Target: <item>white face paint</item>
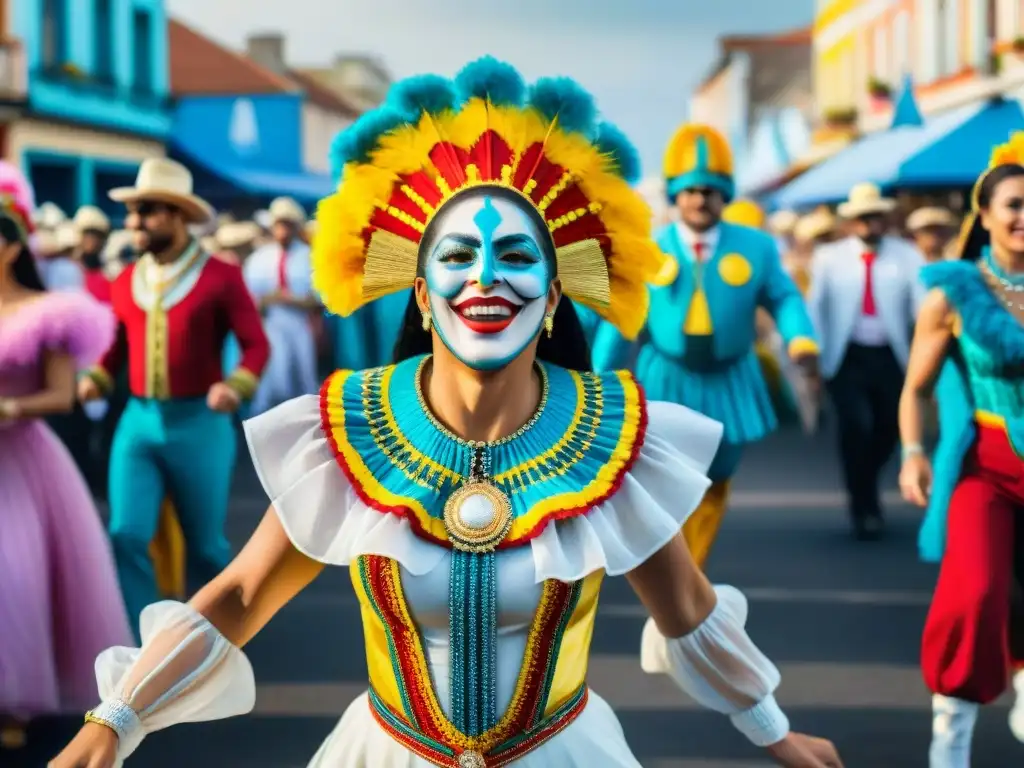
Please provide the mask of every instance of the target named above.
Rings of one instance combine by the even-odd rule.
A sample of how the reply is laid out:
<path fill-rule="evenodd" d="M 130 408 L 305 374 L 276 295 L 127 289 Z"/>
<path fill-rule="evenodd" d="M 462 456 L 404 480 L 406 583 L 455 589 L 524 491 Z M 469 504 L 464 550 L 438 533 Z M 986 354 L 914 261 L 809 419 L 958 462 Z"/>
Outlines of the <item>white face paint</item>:
<path fill-rule="evenodd" d="M 537 228 L 528 213 L 517 204 L 502 197 L 475 194 L 455 201 L 446 207 L 437 223 L 436 241 L 427 257 L 424 271 L 434 326 L 442 341 L 457 358 L 474 369 L 487 370 L 501 368 L 516 358 L 540 332 L 543 325 L 547 297 L 553 275 L 539 243 Z"/>

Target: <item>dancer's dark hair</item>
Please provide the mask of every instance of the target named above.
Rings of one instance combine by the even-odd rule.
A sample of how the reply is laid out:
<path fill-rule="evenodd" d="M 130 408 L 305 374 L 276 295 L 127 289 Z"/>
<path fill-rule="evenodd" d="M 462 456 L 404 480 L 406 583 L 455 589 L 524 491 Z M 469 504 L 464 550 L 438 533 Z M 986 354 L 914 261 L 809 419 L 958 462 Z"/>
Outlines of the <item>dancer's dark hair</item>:
<path fill-rule="evenodd" d="M 35 259 L 28 246 L 23 230 L 14 219 L 7 215 L 0 213 L 0 238 L 9 243 L 17 243 L 20 250 L 13 264 L 12 273 L 13 279 L 26 289 L 37 291 L 44 291 L 45 287 L 36 265 Z"/>
<path fill-rule="evenodd" d="M 1004 181 L 1014 178 L 1024 177 L 1024 166 L 1017 164 L 1007 164 L 997 166 L 985 174 L 979 182 L 975 191 L 977 207 L 979 211 L 989 208 L 996 190 Z M 980 216 L 973 214 L 968 219 L 966 234 L 962 236 L 960 247 L 960 259 L 967 261 L 978 261 L 982 255 L 983 249 L 991 244 L 990 233 L 981 225 Z"/>

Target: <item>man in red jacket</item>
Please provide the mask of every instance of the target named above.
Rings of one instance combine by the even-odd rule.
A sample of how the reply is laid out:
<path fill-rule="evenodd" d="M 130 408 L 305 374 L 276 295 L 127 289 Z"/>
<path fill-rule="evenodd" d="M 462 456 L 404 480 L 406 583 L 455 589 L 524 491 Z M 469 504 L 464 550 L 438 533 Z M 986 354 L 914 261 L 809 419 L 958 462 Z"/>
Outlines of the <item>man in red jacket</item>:
<path fill-rule="evenodd" d="M 79 395 L 85 401 L 108 393 L 119 370 L 127 365 L 131 398 L 117 428 L 111 455 L 110 480 L 110 530 L 125 599 L 132 619 L 160 597 L 150 547 L 155 536 L 165 496 L 173 503 L 185 540 L 189 563 L 204 584 L 226 566 L 231 553 L 223 532 L 236 453 L 236 438 L 232 414 L 253 393 L 270 352 L 258 311 L 245 286 L 240 269 L 204 252 L 188 232 L 188 224 L 207 222 L 212 216 L 210 205 L 192 193 L 192 176 L 186 168 L 165 158 L 143 161 L 134 187 L 111 190 L 110 198 L 128 205 L 131 223 L 145 245 L 145 254 L 122 273 L 112 285 L 112 305 L 119 321 L 118 338 L 101 361 L 80 384 Z M 221 363 L 224 343 L 230 332 L 237 338 L 241 351 L 240 365 L 225 379 Z"/>

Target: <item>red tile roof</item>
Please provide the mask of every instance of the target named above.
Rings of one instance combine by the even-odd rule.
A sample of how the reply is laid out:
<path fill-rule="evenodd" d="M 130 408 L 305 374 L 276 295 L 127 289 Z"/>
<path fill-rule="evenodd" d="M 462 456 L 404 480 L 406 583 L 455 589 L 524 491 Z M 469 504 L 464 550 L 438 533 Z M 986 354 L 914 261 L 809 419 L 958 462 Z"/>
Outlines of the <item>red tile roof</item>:
<path fill-rule="evenodd" d="M 168 26 L 170 61 L 170 86 L 173 95 L 251 95 L 294 92 L 299 90 L 294 83 L 262 67 L 242 54 L 225 47 L 181 22 L 171 19 Z"/>

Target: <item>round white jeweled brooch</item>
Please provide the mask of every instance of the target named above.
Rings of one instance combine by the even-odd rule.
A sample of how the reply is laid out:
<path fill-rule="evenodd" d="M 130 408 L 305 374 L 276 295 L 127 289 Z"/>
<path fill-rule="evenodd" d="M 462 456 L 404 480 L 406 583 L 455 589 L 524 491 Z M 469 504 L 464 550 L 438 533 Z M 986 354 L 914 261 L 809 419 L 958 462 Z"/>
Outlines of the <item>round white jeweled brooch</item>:
<path fill-rule="evenodd" d="M 470 750 L 459 754 L 458 763 L 459 768 L 486 768 L 486 763 L 484 757 L 478 752 Z"/>
<path fill-rule="evenodd" d="M 498 487 L 484 480 L 474 480 L 454 491 L 444 505 L 444 525 L 454 548 L 470 552 L 492 552 L 509 533 L 513 520 L 512 506 L 508 498 Z"/>

